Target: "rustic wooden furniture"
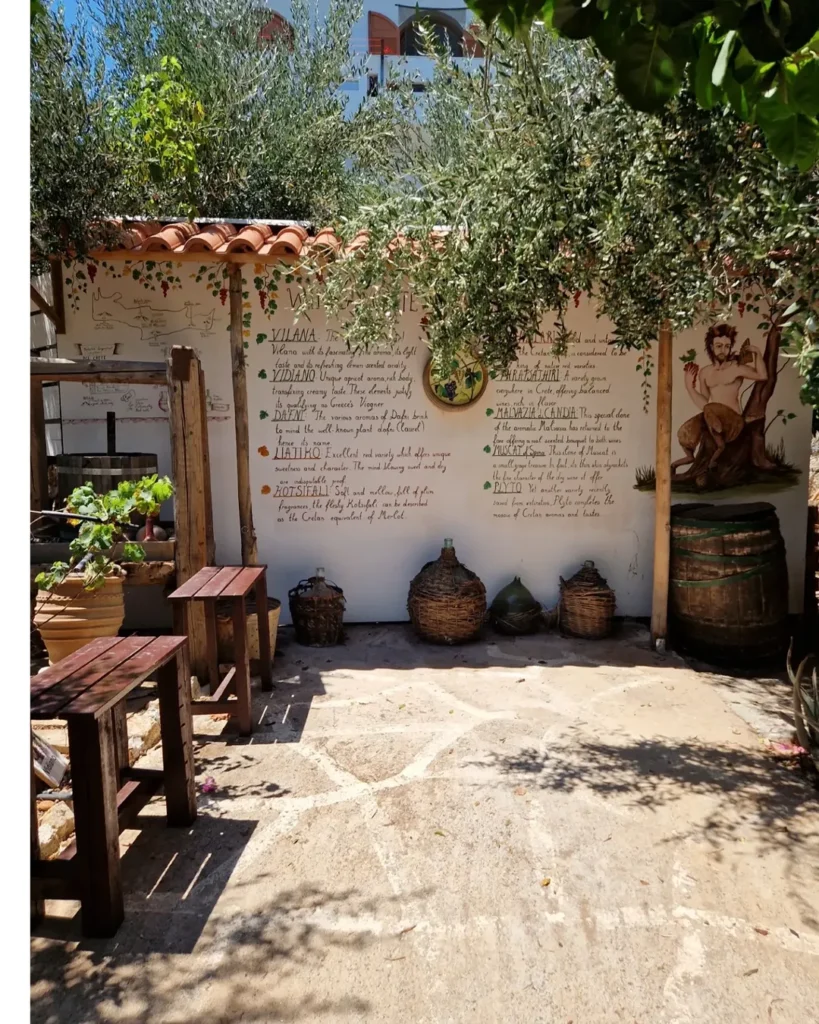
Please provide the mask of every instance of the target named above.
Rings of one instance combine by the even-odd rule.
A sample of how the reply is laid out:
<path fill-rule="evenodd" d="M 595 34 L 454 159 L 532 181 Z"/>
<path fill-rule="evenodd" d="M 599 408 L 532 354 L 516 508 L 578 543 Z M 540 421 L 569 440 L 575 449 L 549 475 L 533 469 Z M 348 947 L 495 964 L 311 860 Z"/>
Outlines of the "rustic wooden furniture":
<path fill-rule="evenodd" d="M 47 507 L 47 451 L 42 391 L 44 383 L 65 382 L 148 385 L 167 388 L 174 501 L 175 537 L 172 542 L 147 542 L 146 564 L 129 563 L 128 582 L 132 585 L 152 585 L 166 582 L 173 574 L 180 585 L 215 560 L 207 423 L 207 395 L 203 371 L 195 352 L 189 347 L 173 346 L 167 362 L 138 362 L 122 360 L 31 359 L 30 365 L 31 409 L 31 469 L 30 510 L 38 511 Z M 188 654 L 193 674 L 204 674 L 206 659 L 205 621 L 202 608 L 191 609 L 188 633 Z M 32 544 L 32 563 L 46 562 L 53 556 L 44 554 L 43 545 Z M 147 561 L 152 559 L 158 561 L 149 567 Z"/>
<path fill-rule="evenodd" d="M 253 589 L 257 608 L 262 690 L 272 690 L 271 654 L 267 605 L 266 565 L 244 567 L 240 566 L 204 567 L 169 596 L 174 612 L 174 629 L 177 634 L 185 635 L 191 607 L 201 601 L 205 611 L 207 662 L 207 679 L 211 688 L 211 696 L 193 701 L 191 705 L 192 715 L 224 713 L 237 717 L 242 735 L 249 735 L 252 731 L 249 661 L 247 639 L 246 597 Z M 234 664 L 220 682 L 217 638 L 216 601 L 232 601 L 232 614 L 234 645 Z"/>
<path fill-rule="evenodd" d="M 76 836 L 73 844 L 55 861 L 40 861 L 34 791 L 32 786 L 32 896 L 35 918 L 45 898 L 81 899 L 83 934 L 100 937 L 113 936 L 124 917 L 119 848 L 119 831 L 130 826 L 143 806 L 164 786 L 168 825 L 187 826 L 196 818 L 196 810 L 189 693 L 189 666 L 186 637 L 182 636 L 101 638 L 31 678 L 31 719 L 64 718 L 67 722 Z M 155 672 L 157 676 L 163 761 L 163 770 L 129 768 L 125 700 L 127 694 Z"/>

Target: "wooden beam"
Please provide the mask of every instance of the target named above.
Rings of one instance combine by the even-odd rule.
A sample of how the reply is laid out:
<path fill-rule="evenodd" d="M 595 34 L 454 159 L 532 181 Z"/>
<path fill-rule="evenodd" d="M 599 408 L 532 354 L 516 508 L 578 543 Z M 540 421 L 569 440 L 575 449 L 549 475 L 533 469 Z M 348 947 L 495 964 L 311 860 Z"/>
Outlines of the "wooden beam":
<path fill-rule="evenodd" d="M 40 293 L 32 283 L 30 286 L 30 298 L 36 304 L 38 308 L 56 327 L 58 322 L 57 315 L 54 309 Z"/>
<path fill-rule="evenodd" d="M 224 263 L 241 265 L 252 264 L 274 265 L 281 263 L 289 265 L 297 264 L 302 257 L 293 253 L 272 253 L 263 255 L 252 252 L 238 252 L 218 254 L 210 251 L 180 253 L 159 251 L 137 252 L 125 249 L 108 251 L 98 250 L 89 254 L 89 258 L 98 261 L 124 261 L 135 264 L 150 260 L 161 262 L 186 262 L 207 265 Z"/>
<path fill-rule="evenodd" d="M 199 361 L 191 347 L 173 346 L 168 366 L 172 469 L 174 488 L 177 585 L 181 586 L 197 572 L 213 562 L 211 513 L 208 446 L 204 408 L 206 397 Z M 189 639 L 190 671 L 201 680 L 207 677 L 207 646 L 204 605 L 199 602 L 189 602 L 184 630 Z"/>
<path fill-rule="evenodd" d="M 34 379 L 44 382 L 48 381 L 112 383 L 167 385 L 167 371 L 164 363 L 154 362 L 139 362 L 120 360 L 97 361 L 91 360 L 50 360 L 30 359 L 30 376 Z"/>
<path fill-rule="evenodd" d="M 30 388 L 30 510 L 40 510 L 46 508 L 48 501 L 47 462 L 47 449 L 43 394 L 43 386 L 38 380 L 31 380 Z"/>
<path fill-rule="evenodd" d="M 64 295 L 62 265 L 60 257 L 52 257 L 50 261 L 50 272 L 52 288 L 52 305 L 54 316 L 55 333 L 59 335 L 66 333 Z"/>
<path fill-rule="evenodd" d="M 243 280 L 241 266 L 232 265 L 229 274 L 230 322 L 230 337 L 236 449 L 238 497 L 242 560 L 242 565 L 256 565 L 258 561 L 257 543 L 253 522 L 249 454 L 249 427 L 247 389 L 242 312 L 242 296 Z"/>
<path fill-rule="evenodd" d="M 652 646 L 659 651 L 665 651 L 667 634 L 670 556 L 671 462 L 672 404 L 672 333 L 667 322 L 660 328 L 657 350 L 657 412 L 655 478 L 655 522 L 651 632 Z"/>

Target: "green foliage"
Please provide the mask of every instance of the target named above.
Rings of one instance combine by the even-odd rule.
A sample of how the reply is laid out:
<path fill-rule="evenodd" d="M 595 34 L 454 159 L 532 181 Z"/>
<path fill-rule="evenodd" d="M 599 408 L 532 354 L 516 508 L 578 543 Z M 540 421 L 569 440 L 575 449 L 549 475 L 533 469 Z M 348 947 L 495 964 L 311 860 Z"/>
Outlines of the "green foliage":
<path fill-rule="evenodd" d="M 472 0 L 470 7 L 490 26 L 496 22 L 506 31 L 524 40 L 537 22 L 544 22 L 565 38 L 593 41 L 600 53 L 613 63 L 617 90 L 635 110 L 654 113 L 661 111 L 688 80 L 701 106 L 730 105 L 742 119 L 760 126 L 770 148 L 782 163 L 806 171 L 819 160 L 819 5 L 813 0 L 544 0 Z"/>
<path fill-rule="evenodd" d="M 401 313 L 402 290 L 411 288 L 427 314 L 426 333 L 439 372 L 460 350 L 469 349 L 492 370 L 505 369 L 528 344 L 545 336 L 560 354 L 573 339 L 565 317 L 579 291 L 592 293 L 617 345 L 642 350 L 638 364 L 646 399 L 652 378 L 652 343 L 665 320 L 676 333 L 742 302 L 781 329 L 788 352 L 815 371 L 806 380 L 805 399 L 815 396 L 819 368 L 816 322 L 819 305 L 819 212 L 816 170 L 806 175 L 782 166 L 764 145 L 760 132 L 721 107 L 702 111 L 686 87 L 658 117 L 635 112 L 619 97 L 612 73 L 592 57 L 540 30 L 521 42 L 491 32 L 485 41 L 488 57 L 481 75 L 465 74 L 443 58 L 421 100 L 401 81 L 379 99 L 379 117 L 401 123 L 398 147 L 388 153 L 367 205 L 339 226 L 348 242 L 366 230 L 370 244 L 328 262 L 311 281 L 351 349 L 399 344 L 404 328 Z"/>
<path fill-rule="evenodd" d="M 30 182 L 32 271 L 37 274 L 48 268 L 48 255 L 75 252 L 82 255 L 99 243 L 114 239 L 99 226 L 112 210 L 123 209 L 124 167 L 107 112 L 104 63 L 90 55 L 84 22 L 80 21 L 71 31 L 66 28 L 61 11 L 41 8 L 36 15 L 32 7 L 31 42 L 30 143 Z"/>
<path fill-rule="evenodd" d="M 363 171 L 388 142 L 387 129 L 365 110 L 346 120 L 343 82 L 362 73 L 364 57 L 350 57 L 350 33 L 360 14 L 360 0 L 332 0 L 323 18 L 311 0 L 295 0 L 291 7 L 292 39 L 259 37 L 272 12 L 257 0 L 79 0 L 78 28 L 68 33 L 57 11 L 32 25 L 32 103 L 31 108 L 32 230 L 39 253 L 84 255 L 100 242 L 98 225 L 108 216 L 149 214 L 155 217 L 281 218 L 324 223 L 357 209 L 363 193 Z"/>
<path fill-rule="evenodd" d="M 173 495 L 173 486 L 169 478 L 154 475 L 135 482 L 122 480 L 117 489 L 99 496 L 90 483 L 75 488 L 67 500 L 66 511 L 85 518 L 74 521 L 79 527 L 78 534 L 69 544 L 70 558 L 68 563 L 56 561 L 48 571 L 39 573 L 35 581 L 40 588 L 49 590 L 63 582 L 69 574 L 82 571 L 84 588 L 90 590 L 101 588 L 107 577 L 117 572 L 117 567 L 110 553 L 114 546 L 123 541 L 122 561 L 142 561 L 146 554 L 141 544 L 125 540 L 134 511 L 149 516 L 157 516 L 161 503 Z"/>
<path fill-rule="evenodd" d="M 126 148 L 132 160 L 128 169 L 131 179 L 126 187 L 136 196 L 147 189 L 147 202 L 138 208 L 154 213 L 163 190 L 181 186 L 180 198 L 181 208 L 185 213 L 194 214 L 200 188 L 200 171 L 197 160 L 197 147 L 201 145 L 200 130 L 205 114 L 201 103 L 184 80 L 182 64 L 175 56 L 162 56 L 159 61 L 159 71 L 143 74 L 139 79 L 135 93 L 124 108 L 114 103 L 110 115 L 125 122 L 119 126 L 120 145 Z"/>

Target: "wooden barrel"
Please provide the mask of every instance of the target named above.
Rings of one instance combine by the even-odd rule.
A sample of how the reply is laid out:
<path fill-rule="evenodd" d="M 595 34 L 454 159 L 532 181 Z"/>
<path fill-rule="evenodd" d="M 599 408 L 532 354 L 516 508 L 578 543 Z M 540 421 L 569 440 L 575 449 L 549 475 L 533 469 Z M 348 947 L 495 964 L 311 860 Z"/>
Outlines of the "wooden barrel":
<path fill-rule="evenodd" d="M 703 504 L 673 505 L 671 512 L 671 555 L 669 600 L 671 641 L 678 648 L 706 660 L 722 664 L 746 665 L 784 656 L 788 634 L 788 579 L 784 545 L 774 507 L 767 503 L 716 505 Z"/>
<path fill-rule="evenodd" d="M 90 483 L 98 494 L 103 494 L 115 489 L 122 480 L 138 480 L 145 476 L 157 473 L 157 454 L 135 453 L 100 454 L 88 453 L 61 454 L 53 458 L 57 476 L 58 508 L 64 506 L 67 497 L 76 487 Z"/>

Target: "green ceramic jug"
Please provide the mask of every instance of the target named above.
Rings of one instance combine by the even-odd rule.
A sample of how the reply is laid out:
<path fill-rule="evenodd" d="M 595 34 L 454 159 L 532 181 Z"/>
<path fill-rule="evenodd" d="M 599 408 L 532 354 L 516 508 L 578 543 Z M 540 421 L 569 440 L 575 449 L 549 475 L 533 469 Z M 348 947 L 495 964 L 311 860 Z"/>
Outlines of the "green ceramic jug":
<path fill-rule="evenodd" d="M 518 576 L 516 577 L 498 593 L 489 609 L 490 617 L 493 624 L 499 631 L 509 635 L 523 635 L 534 632 L 540 627 L 542 608 Z"/>

